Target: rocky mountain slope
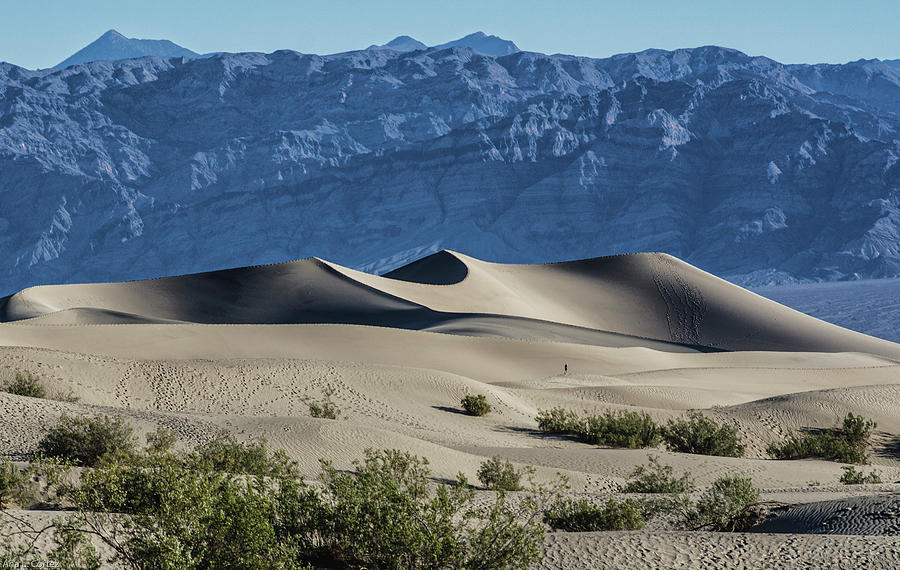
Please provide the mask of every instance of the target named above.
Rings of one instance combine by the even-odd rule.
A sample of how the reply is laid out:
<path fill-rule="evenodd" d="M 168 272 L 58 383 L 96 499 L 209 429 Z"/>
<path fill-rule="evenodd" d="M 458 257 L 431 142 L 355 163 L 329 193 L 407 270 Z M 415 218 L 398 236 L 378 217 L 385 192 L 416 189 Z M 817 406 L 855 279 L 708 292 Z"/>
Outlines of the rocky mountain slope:
<path fill-rule="evenodd" d="M 58 71 L 32 71 L 0 63 L 0 295 L 39 283 L 134 279 L 317 256 L 355 267 L 383 272 L 425 254 L 447 247 L 490 260 L 527 263 L 637 251 L 664 251 L 743 284 L 900 275 L 900 70 L 874 60 L 837 65 L 788 65 L 719 47 L 625 54 L 603 59 L 521 52 L 490 57 L 465 46 L 407 52 L 381 48 L 324 56 L 292 52 L 221 54 L 205 59 L 147 58 L 77 65 Z"/>

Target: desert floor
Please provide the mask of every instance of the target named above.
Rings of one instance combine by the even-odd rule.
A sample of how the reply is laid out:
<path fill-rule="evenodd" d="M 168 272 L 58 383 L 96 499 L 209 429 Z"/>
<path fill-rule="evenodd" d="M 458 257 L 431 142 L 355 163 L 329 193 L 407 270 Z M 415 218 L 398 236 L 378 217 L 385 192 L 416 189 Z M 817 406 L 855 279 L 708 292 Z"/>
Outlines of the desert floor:
<path fill-rule="evenodd" d="M 759 297 L 665 255 L 642 254 L 536 266 L 494 265 L 452 252 L 442 252 L 379 278 L 316 259 L 197 275 L 126 283 L 35 287 L 0 301 L 0 382 L 20 371 L 37 374 L 51 390 L 75 393 L 78 403 L 27 398 L 0 392 L 0 455 L 23 461 L 60 415 L 122 415 L 142 434 L 162 425 L 176 431 L 184 448 L 206 441 L 224 427 L 240 438 L 263 437 L 299 461 L 310 477 L 317 475 L 320 457 L 346 469 L 369 448 L 395 448 L 427 457 L 436 478 L 453 478 L 460 470 L 474 481 L 481 461 L 495 455 L 536 468 L 538 480 L 550 481 L 558 471 L 570 477 L 573 496 L 613 497 L 632 471 L 652 454 L 679 471 L 690 471 L 700 486 L 728 473 L 750 475 L 764 500 L 786 504 L 754 532 L 733 534 L 650 529 L 636 532 L 549 533 L 541 568 L 880 568 L 900 568 L 900 456 L 900 345 L 841 329 Z M 634 408 L 663 421 L 697 408 L 712 417 L 736 422 L 748 449 L 744 459 L 596 447 L 538 432 L 534 418 L 538 410 L 556 406 L 587 412 Z M 842 464 L 820 460 L 779 461 L 766 458 L 765 446 L 799 428 L 834 427 L 850 411 L 878 422 L 870 461 L 886 484 L 845 486 L 838 482 Z M 342 413 L 338 420 L 312 419 L 305 401 L 322 398 L 327 390 Z M 458 404 L 466 393 L 485 394 L 494 411 L 481 419 L 462 414 Z"/>

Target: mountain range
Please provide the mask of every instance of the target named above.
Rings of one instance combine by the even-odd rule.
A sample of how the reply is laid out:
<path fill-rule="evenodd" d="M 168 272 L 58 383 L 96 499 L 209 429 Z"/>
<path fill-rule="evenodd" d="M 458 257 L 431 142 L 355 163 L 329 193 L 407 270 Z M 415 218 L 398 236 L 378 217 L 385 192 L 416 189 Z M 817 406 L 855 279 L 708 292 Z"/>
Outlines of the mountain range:
<path fill-rule="evenodd" d="M 497 56 L 466 46 L 423 48 L 410 38 L 399 38 L 394 45 L 325 56 L 293 52 L 217 54 L 204 58 L 150 57 L 72 65 L 64 69 L 35 71 L 0 63 L 0 294 L 40 283 L 134 279 L 280 261 L 313 255 L 380 273 L 447 247 L 490 260 L 526 263 L 638 251 L 664 251 L 744 285 L 900 275 L 900 69 L 874 59 L 841 64 L 789 65 L 716 46 L 671 51 L 651 50 L 599 59 L 518 51 Z"/>
<path fill-rule="evenodd" d="M 151 56 L 164 58 L 183 57 L 189 58 L 210 57 L 215 53 L 202 55 L 167 40 L 157 40 L 128 38 L 114 29 L 110 29 L 94 41 L 53 67 L 56 70 L 79 64 L 97 61 L 113 61 Z M 488 55 L 507 55 L 520 51 L 514 42 L 479 31 L 449 42 L 433 47 L 438 50 L 453 47 L 468 47 L 481 54 Z M 401 35 L 383 45 L 371 45 L 368 50 L 384 48 L 405 52 L 429 49 L 427 45 L 409 36 Z"/>

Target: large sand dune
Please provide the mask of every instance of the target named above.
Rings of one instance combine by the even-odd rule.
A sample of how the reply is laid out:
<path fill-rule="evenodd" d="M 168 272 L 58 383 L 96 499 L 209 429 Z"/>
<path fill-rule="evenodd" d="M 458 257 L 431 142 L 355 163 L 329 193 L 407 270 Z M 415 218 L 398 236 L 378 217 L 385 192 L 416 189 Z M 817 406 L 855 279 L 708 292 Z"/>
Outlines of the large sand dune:
<path fill-rule="evenodd" d="M 63 414 L 122 414 L 143 434 L 162 424 L 179 432 L 183 446 L 201 443 L 224 427 L 243 437 L 263 436 L 298 459 L 311 477 L 323 456 L 346 468 L 368 447 L 398 448 L 429 457 L 436 477 L 452 477 L 461 470 L 473 478 L 483 458 L 495 455 L 535 467 L 541 480 L 562 472 L 571 477 L 573 493 L 607 497 L 651 454 L 681 470 L 691 470 L 701 485 L 727 473 L 750 474 L 766 499 L 796 505 L 768 523 L 769 533 L 800 532 L 787 543 L 784 534 L 714 535 L 651 530 L 629 534 L 552 535 L 544 567 L 642 567 L 653 544 L 658 567 L 740 567 L 726 562 L 736 555 L 748 566 L 765 566 L 781 552 L 799 565 L 864 556 L 864 548 L 898 546 L 873 519 L 880 512 L 893 512 L 900 470 L 900 346 L 846 330 L 790 310 L 663 254 L 640 254 L 534 266 L 489 264 L 455 252 L 440 252 L 380 278 L 316 259 L 146 281 L 33 287 L 0 301 L 0 382 L 24 370 L 39 375 L 52 391 L 73 392 L 81 401 L 67 403 L 0 394 L 0 454 L 24 459 L 50 424 Z M 587 411 L 637 408 L 664 422 L 692 408 L 737 423 L 749 449 L 745 458 L 704 457 L 653 450 L 602 449 L 540 434 L 533 419 L 538 410 L 554 406 Z M 765 445 L 800 427 L 831 427 L 850 410 L 876 420 L 879 426 L 872 458 L 886 485 L 839 486 L 840 464 L 820 460 L 776 461 L 765 458 Z M 874 515 L 847 519 L 838 526 L 843 534 L 880 535 L 843 539 L 811 535 L 854 500 Z M 495 411 L 482 419 L 459 414 L 459 399 L 466 393 L 485 393 Z M 322 397 L 327 390 L 343 413 L 338 421 L 311 419 L 305 401 Z M 873 567 L 889 559 L 875 557 Z"/>

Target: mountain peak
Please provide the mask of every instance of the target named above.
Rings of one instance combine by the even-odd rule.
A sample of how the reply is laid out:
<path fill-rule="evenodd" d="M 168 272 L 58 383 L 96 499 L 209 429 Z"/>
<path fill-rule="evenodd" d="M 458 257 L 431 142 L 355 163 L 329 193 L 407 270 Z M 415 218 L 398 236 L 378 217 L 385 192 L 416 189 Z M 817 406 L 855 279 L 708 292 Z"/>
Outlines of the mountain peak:
<path fill-rule="evenodd" d="M 114 29 L 110 29 L 94 41 L 54 67 L 54 69 L 62 69 L 73 65 L 95 61 L 111 61 L 149 56 L 164 57 L 198 57 L 199 54 L 178 45 L 168 40 L 156 40 L 129 38 Z"/>
<path fill-rule="evenodd" d="M 452 47 L 468 47 L 479 53 L 486 55 L 498 56 L 507 55 L 521 51 L 514 42 L 502 38 L 494 35 L 488 35 L 481 31 L 477 31 L 461 38 L 436 46 L 435 49 L 444 49 Z"/>
<path fill-rule="evenodd" d="M 379 48 L 388 48 L 402 52 L 406 52 L 427 49 L 427 45 L 407 35 L 401 35 L 382 45 L 373 45 L 368 49 Z"/>

